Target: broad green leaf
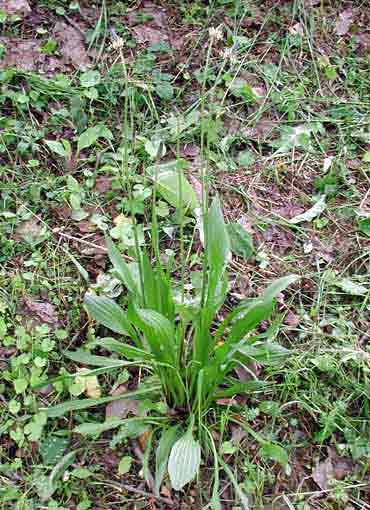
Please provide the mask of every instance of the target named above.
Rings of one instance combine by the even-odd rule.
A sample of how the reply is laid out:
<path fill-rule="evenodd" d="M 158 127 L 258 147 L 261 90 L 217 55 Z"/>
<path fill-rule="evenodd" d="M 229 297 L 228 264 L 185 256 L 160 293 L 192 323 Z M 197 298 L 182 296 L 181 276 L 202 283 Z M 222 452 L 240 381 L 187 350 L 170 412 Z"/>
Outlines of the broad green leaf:
<path fill-rule="evenodd" d="M 74 428 L 73 432 L 82 434 L 83 435 L 99 435 L 104 432 L 110 430 L 114 429 L 120 426 L 124 423 L 124 419 L 113 418 L 101 423 L 88 423 L 82 424 Z"/>
<path fill-rule="evenodd" d="M 150 139 L 146 140 L 145 145 L 145 149 L 149 156 L 154 160 L 154 159 L 163 158 L 166 153 L 166 147 L 161 139 L 155 138 Z"/>
<path fill-rule="evenodd" d="M 45 144 L 55 153 L 64 158 L 68 157 L 68 153 L 66 149 L 62 143 L 58 141 L 50 140 L 45 140 Z"/>
<path fill-rule="evenodd" d="M 147 171 L 156 182 L 157 191 L 162 195 L 162 197 L 174 207 L 181 208 L 192 211 L 200 206 L 199 204 L 197 196 L 194 190 L 182 172 L 181 166 L 176 161 L 163 164 L 154 166 L 147 168 Z"/>
<path fill-rule="evenodd" d="M 57 488 L 57 482 L 62 476 L 66 470 L 73 462 L 75 458 L 76 454 L 78 450 L 70 452 L 63 456 L 59 462 L 55 466 L 51 472 L 47 480 L 47 484 L 44 488 L 42 492 L 42 499 L 45 501 L 52 496 Z"/>
<path fill-rule="evenodd" d="M 283 277 L 276 280 L 266 288 L 261 297 L 262 301 L 271 301 L 274 299 L 289 286 L 297 281 L 301 278 L 297 275 L 288 275 L 290 276 Z"/>
<path fill-rule="evenodd" d="M 44 465 L 55 465 L 62 457 L 64 452 L 70 443 L 68 438 L 53 436 L 49 436 L 43 440 L 40 446 L 39 450 L 41 454 L 43 461 Z"/>
<path fill-rule="evenodd" d="M 230 468 L 225 464 L 224 463 L 223 467 L 232 484 L 237 495 L 240 501 L 243 510 L 250 510 L 249 502 L 248 497 L 242 490 Z"/>
<path fill-rule="evenodd" d="M 289 460 L 286 452 L 281 446 L 274 443 L 265 442 L 259 450 L 259 454 L 263 457 L 267 459 L 273 460 L 279 463 L 284 466 L 286 466 Z"/>
<path fill-rule="evenodd" d="M 98 125 L 93 127 L 89 128 L 81 134 L 78 138 L 78 146 L 77 144 L 78 154 L 82 150 L 88 148 L 96 143 L 99 138 L 103 138 L 107 140 L 113 140 L 113 135 L 111 131 L 103 125 Z"/>
<path fill-rule="evenodd" d="M 94 294 L 86 294 L 84 300 L 84 304 L 89 314 L 98 322 L 115 332 L 124 335 L 129 335 L 133 334 L 132 328 L 123 310 L 111 299 L 106 297 L 93 295 Z"/>
<path fill-rule="evenodd" d="M 276 343 L 270 342 L 262 342 L 257 344 L 247 345 L 238 347 L 237 352 L 247 357 L 260 364 L 265 365 L 273 365 L 283 361 L 292 354 L 292 351 Z"/>
<path fill-rule="evenodd" d="M 216 400 L 223 398 L 231 397 L 235 395 L 240 393 L 249 394 L 255 392 L 265 392 L 270 389 L 271 389 L 272 385 L 270 382 L 264 381 L 254 380 L 249 381 L 236 383 L 222 389 L 218 389 L 213 395 L 213 399 Z"/>
<path fill-rule="evenodd" d="M 95 70 L 90 70 L 81 74 L 79 80 L 80 78 L 80 83 L 82 87 L 86 88 L 93 87 L 99 84 L 100 82 L 101 76 L 99 72 Z"/>
<path fill-rule="evenodd" d="M 77 194 L 81 192 L 82 190 L 79 183 L 76 178 L 75 179 L 72 175 L 68 175 L 67 178 L 67 183 L 68 191 L 72 192 L 70 193 L 75 193 Z"/>
<path fill-rule="evenodd" d="M 366 218 L 364 219 L 360 219 L 358 223 L 360 232 L 370 237 L 370 218 Z"/>
<path fill-rule="evenodd" d="M 123 257 L 109 236 L 106 236 L 105 239 L 108 251 L 108 255 L 115 270 L 116 274 L 124 284 L 129 291 L 133 294 L 139 293 L 135 281 L 132 276 L 130 267 L 125 261 Z"/>
<path fill-rule="evenodd" d="M 209 245 L 205 247 L 208 251 L 209 263 L 211 270 L 215 269 L 216 273 L 220 275 L 220 270 L 224 268 L 230 257 L 230 240 L 224 220 L 219 199 L 215 198 L 210 208 L 208 219 L 208 235 L 206 241 Z"/>
<path fill-rule="evenodd" d="M 174 95 L 174 91 L 173 87 L 170 83 L 162 81 L 163 82 L 158 83 L 155 88 L 155 91 L 160 98 L 166 101 L 170 101 L 173 97 Z"/>
<path fill-rule="evenodd" d="M 320 215 L 325 209 L 326 207 L 326 198 L 324 194 L 314 205 L 314 206 L 309 209 L 303 213 L 296 216 L 291 219 L 290 222 L 292 224 L 298 224 L 304 222 L 309 222 Z"/>
<path fill-rule="evenodd" d="M 163 430 L 157 449 L 156 454 L 155 486 L 155 493 L 159 495 L 160 488 L 167 469 L 168 460 L 172 447 L 178 436 L 178 426 L 173 426 L 173 427 Z"/>
<path fill-rule="evenodd" d="M 191 481 L 194 479 L 198 472 L 201 458 L 201 451 L 199 442 L 194 440 L 191 427 L 189 427 L 188 431 L 178 440 L 174 444 L 171 450 L 168 463 L 168 468 L 171 484 L 174 490 L 180 490 Z"/>
<path fill-rule="evenodd" d="M 152 359 L 151 354 L 141 349 L 132 346 L 112 338 L 106 337 L 108 338 L 99 339 L 94 342 L 94 344 L 112 352 L 114 352 L 132 360 L 139 360 L 143 361 Z"/>
<path fill-rule="evenodd" d="M 250 258 L 254 251 L 252 238 L 251 234 L 246 231 L 241 224 L 237 223 L 231 223 L 227 225 L 227 230 L 230 238 L 231 246 L 232 251 L 237 255 L 244 257 L 246 260 Z"/>
<path fill-rule="evenodd" d="M 132 320 L 138 328 L 143 332 L 153 354 L 160 360 L 171 362 L 174 361 L 175 356 L 175 332 L 172 323 L 163 315 L 153 310 L 136 308 L 134 312 L 136 318 Z"/>
<path fill-rule="evenodd" d="M 122 399 L 134 399 L 138 397 L 151 396 L 159 389 L 158 385 L 153 384 L 150 388 L 146 387 L 130 392 L 125 393 L 121 395 L 115 396 L 104 397 L 97 399 L 90 398 L 86 399 L 80 399 L 69 401 L 50 407 L 39 409 L 45 413 L 47 417 L 58 417 L 66 415 L 68 412 L 81 410 L 97 406 Z"/>
<path fill-rule="evenodd" d="M 82 350 L 76 351 L 67 351 L 64 353 L 66 357 L 72 360 L 83 364 L 101 367 L 122 367 L 127 366 L 127 362 L 108 357 L 100 356 L 93 355 L 87 352 Z"/>
<path fill-rule="evenodd" d="M 334 282 L 336 286 L 340 288 L 345 292 L 352 295 L 359 296 L 365 295 L 368 293 L 368 289 L 364 286 L 359 284 L 348 278 L 344 278 L 342 279 Z"/>
<path fill-rule="evenodd" d="M 118 473 L 119 475 L 123 475 L 129 472 L 131 468 L 132 461 L 132 457 L 130 456 L 123 456 L 120 461 L 118 467 Z"/>
<path fill-rule="evenodd" d="M 254 330 L 262 321 L 267 319 L 271 314 L 273 310 L 273 305 L 271 301 L 256 301 L 247 309 L 244 316 L 236 320 L 232 327 L 225 343 L 225 345 L 234 344 L 245 337 L 250 332 Z"/>

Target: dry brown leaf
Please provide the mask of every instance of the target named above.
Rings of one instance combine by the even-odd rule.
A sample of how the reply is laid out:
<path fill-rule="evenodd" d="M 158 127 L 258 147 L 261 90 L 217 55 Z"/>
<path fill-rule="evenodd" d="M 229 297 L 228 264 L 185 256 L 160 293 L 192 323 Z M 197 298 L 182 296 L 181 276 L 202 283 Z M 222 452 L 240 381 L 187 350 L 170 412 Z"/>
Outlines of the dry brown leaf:
<path fill-rule="evenodd" d="M 267 119 L 262 119 L 253 127 L 248 127 L 241 130 L 242 134 L 247 137 L 253 140 L 258 140 L 265 139 L 269 135 L 270 135 L 273 130 L 275 126 L 271 120 Z"/>
<path fill-rule="evenodd" d="M 27 14 L 32 11 L 31 10 L 30 6 L 27 0 L 0 0 L 0 10 L 4 11 L 6 14 L 11 15 L 15 14 L 19 15 L 23 15 Z"/>
<path fill-rule="evenodd" d="M 110 418 L 115 417 L 123 418 L 130 414 L 137 416 L 138 414 L 138 401 L 126 399 L 122 399 L 124 400 L 119 400 L 111 402 L 107 405 L 105 411 L 106 419 Z"/>
<path fill-rule="evenodd" d="M 31 328 L 43 324 L 47 324 L 51 329 L 55 329 L 59 324 L 59 323 L 55 306 L 47 302 L 35 302 L 32 298 L 25 296 L 20 302 L 18 309 L 18 313 L 24 318 L 27 323 L 30 322 Z"/>
<path fill-rule="evenodd" d="M 15 38 L 0 37 L 0 43 L 4 44 L 6 49 L 4 57 L 0 61 L 0 68 L 15 68 L 26 71 L 36 71 L 50 75 L 57 71 L 63 71 L 64 67 L 63 63 L 55 57 L 46 55 L 41 52 L 41 42 L 33 39 L 27 40 Z"/>
<path fill-rule="evenodd" d="M 41 46 L 39 41 L 33 40 L 23 40 L 15 38 L 11 39 L 7 38 L 0 38 L 0 43 L 4 44 L 6 48 L 5 55 L 0 61 L 0 68 L 8 68 L 15 67 L 18 69 L 26 71 L 34 71 L 38 69 L 40 65 L 45 62 L 45 56 L 39 52 Z"/>
<path fill-rule="evenodd" d="M 168 15 L 165 9 L 151 2 L 144 2 L 144 5 L 139 7 L 141 8 L 131 12 L 128 16 L 129 22 L 133 24 L 140 22 L 140 16 L 144 15 L 146 16 L 150 16 L 150 23 L 162 27 L 167 24 Z"/>
<path fill-rule="evenodd" d="M 98 192 L 103 193 L 110 191 L 112 188 L 112 178 L 103 176 L 96 179 L 95 185 L 93 189 L 94 192 Z"/>
<path fill-rule="evenodd" d="M 22 222 L 18 224 L 15 230 L 14 235 L 14 240 L 19 241 L 25 240 L 30 238 L 35 241 L 39 236 L 42 229 L 42 225 L 37 218 L 32 218 Z"/>
<path fill-rule="evenodd" d="M 285 317 L 284 321 L 284 325 L 285 324 L 291 327 L 295 327 L 299 324 L 300 320 L 299 317 L 290 310 L 289 310 Z"/>
<path fill-rule="evenodd" d="M 341 14 L 340 12 L 339 17 L 335 26 L 335 31 L 337 35 L 342 36 L 347 34 L 351 25 L 353 21 L 353 13 L 352 9 L 346 9 Z"/>
<path fill-rule="evenodd" d="M 324 462 L 318 462 L 312 472 L 312 477 L 321 490 L 328 490 L 329 486 L 329 482 L 334 479 L 334 471 L 332 462 L 329 456 Z"/>
<path fill-rule="evenodd" d="M 199 156 L 200 152 L 200 147 L 194 144 L 185 144 L 180 150 L 180 152 L 181 156 L 193 158 Z"/>
<path fill-rule="evenodd" d="M 159 29 L 146 25 L 140 25 L 133 28 L 135 36 L 139 43 L 143 44 L 146 43 L 153 44 L 157 44 L 161 42 L 168 41 L 168 35 L 164 32 Z"/>
<path fill-rule="evenodd" d="M 66 63 L 72 64 L 77 69 L 83 70 L 91 66 L 90 58 L 87 53 L 83 34 L 73 27 L 63 22 L 59 22 L 55 25 L 54 32 L 54 36 L 59 44 L 58 48 Z"/>
<path fill-rule="evenodd" d="M 304 35 L 304 29 L 302 24 L 300 23 L 296 23 L 289 28 L 289 32 L 293 35 L 298 35 L 301 37 L 305 36 Z"/>
<path fill-rule="evenodd" d="M 359 49 L 363 52 L 370 52 L 370 33 L 363 33 L 357 35 Z"/>
<path fill-rule="evenodd" d="M 199 201 L 201 202 L 202 200 L 202 185 L 200 181 L 194 176 L 190 174 L 187 175 L 188 179 L 194 190 Z"/>
<path fill-rule="evenodd" d="M 148 428 L 140 437 L 139 435 L 138 441 L 142 452 L 144 452 L 146 448 L 149 438 L 150 437 L 152 432 L 151 428 Z"/>
<path fill-rule="evenodd" d="M 353 473 L 355 466 L 354 460 L 344 457 L 339 457 L 333 448 L 328 448 L 328 458 L 322 462 L 318 462 L 312 472 L 312 478 L 322 490 L 326 490 L 330 489 L 330 484 L 331 480 L 343 480 L 347 476 Z"/>
<path fill-rule="evenodd" d="M 97 399 L 101 397 L 101 390 L 99 382 L 97 376 L 89 376 L 85 378 L 85 392 L 88 397 Z"/>
<path fill-rule="evenodd" d="M 285 206 L 278 208 L 276 208 L 272 209 L 272 212 L 279 216 L 284 217 L 282 218 L 290 219 L 294 217 L 299 215 L 304 212 L 304 208 L 300 206 L 288 202 Z"/>

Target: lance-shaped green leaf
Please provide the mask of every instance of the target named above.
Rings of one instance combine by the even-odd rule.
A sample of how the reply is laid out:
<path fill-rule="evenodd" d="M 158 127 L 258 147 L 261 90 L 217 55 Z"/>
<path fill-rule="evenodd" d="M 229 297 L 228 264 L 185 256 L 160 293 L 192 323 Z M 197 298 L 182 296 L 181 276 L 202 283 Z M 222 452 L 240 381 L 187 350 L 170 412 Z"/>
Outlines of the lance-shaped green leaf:
<path fill-rule="evenodd" d="M 194 479 L 198 472 L 201 458 L 201 451 L 199 442 L 193 438 L 192 430 L 192 426 L 190 426 L 186 433 L 178 440 L 175 443 L 172 447 L 168 463 L 168 471 L 173 489 L 180 490 L 191 481 Z"/>
<path fill-rule="evenodd" d="M 88 312 L 95 320 L 115 332 L 124 335 L 135 335 L 125 313 L 112 299 L 106 297 L 93 295 L 94 294 L 86 294 L 84 300 L 85 306 Z"/>

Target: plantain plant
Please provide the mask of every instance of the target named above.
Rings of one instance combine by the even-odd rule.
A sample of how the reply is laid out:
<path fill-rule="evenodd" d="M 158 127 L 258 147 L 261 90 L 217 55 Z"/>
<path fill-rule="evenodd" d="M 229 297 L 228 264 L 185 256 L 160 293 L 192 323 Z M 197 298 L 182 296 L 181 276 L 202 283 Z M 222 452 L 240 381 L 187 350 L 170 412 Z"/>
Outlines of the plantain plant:
<path fill-rule="evenodd" d="M 230 241 L 218 198 L 209 207 L 208 168 L 209 137 L 207 133 L 206 88 L 204 81 L 200 104 L 200 146 L 202 157 L 202 197 L 197 216 L 201 226 L 204 245 L 201 291 L 195 299 L 190 299 L 186 292 L 186 278 L 184 239 L 185 212 L 197 207 L 188 188 L 180 166 L 175 165 L 175 173 L 167 169 L 162 175 L 159 163 L 152 167 L 153 194 L 151 239 L 152 249 L 150 254 L 141 249 L 137 237 L 135 212 L 132 207 L 131 215 L 135 237 L 135 262 L 127 263 L 110 238 L 106 238 L 108 253 L 116 276 L 126 288 L 125 304 L 121 306 L 109 298 L 88 292 L 83 303 L 92 319 L 115 333 L 116 337 L 100 338 L 94 342 L 95 347 L 112 353 L 111 357 L 92 354 L 84 349 L 66 353 L 67 358 L 95 368 L 83 373 L 85 377 L 116 371 L 129 366 L 140 367 L 141 381 L 136 390 L 116 396 L 73 400 L 44 410 L 48 416 L 54 417 L 123 399 L 133 399 L 144 402 L 155 399 L 166 404 L 168 412 L 159 416 L 154 406 L 143 416 L 132 418 L 111 418 L 102 423 L 83 423 L 75 428 L 75 432 L 94 435 L 120 427 L 113 444 L 140 431 L 140 425 L 151 426 L 153 432 L 144 457 L 144 475 L 150 480 L 148 462 L 153 437 L 159 437 L 156 450 L 155 473 L 155 490 L 158 494 L 163 478 L 168 470 L 173 489 L 180 490 L 197 475 L 202 455 L 213 454 L 215 468 L 214 485 L 211 503 L 214 510 L 220 509 L 218 494 L 218 475 L 219 457 L 215 443 L 208 427 L 210 410 L 217 408 L 217 400 L 240 394 L 264 390 L 265 381 L 254 380 L 242 383 L 235 375 L 235 368 L 254 360 L 262 364 L 275 362 L 287 354 L 287 349 L 266 340 L 256 333 L 259 324 L 272 315 L 276 296 L 297 279 L 294 275 L 281 278 L 268 287 L 260 297 L 242 303 L 220 320 L 228 291 L 227 269 L 231 258 Z M 171 260 L 164 266 L 160 255 L 156 206 L 156 195 L 162 192 L 166 200 L 178 210 L 180 237 L 180 282 L 175 278 Z M 125 79 L 124 120 L 124 141 L 121 174 L 122 186 L 132 204 L 132 191 L 130 187 L 129 143 L 133 120 L 134 107 L 129 105 L 131 84 L 124 58 L 121 52 L 121 58 Z M 248 433 L 261 444 L 263 452 L 284 464 L 288 461 L 285 452 L 279 445 L 270 443 L 249 427 L 243 424 Z M 206 77 L 215 38 L 211 30 L 205 69 Z M 159 162 L 162 147 L 160 143 L 150 146 L 150 153 Z M 239 495 L 240 490 L 228 466 L 223 468 Z M 177 157 L 179 161 L 179 142 L 182 129 L 176 124 Z M 167 192 L 170 178 L 171 193 Z"/>
<path fill-rule="evenodd" d="M 87 293 L 85 297 L 85 307 L 92 318 L 116 334 L 117 338 L 98 339 L 95 345 L 122 358 L 97 356 L 82 350 L 65 353 L 72 360 L 96 367 L 91 373 L 100 373 L 132 365 L 141 366 L 151 379 L 149 385 L 142 384 L 136 391 L 116 397 L 72 401 L 47 409 L 48 416 L 57 416 L 73 409 L 83 409 L 120 398 L 146 399 L 158 396 L 172 412 L 164 419 L 151 421 L 162 430 L 157 452 L 157 490 L 168 466 L 172 487 L 180 489 L 197 475 L 202 451 L 199 442 L 194 439 L 195 428 L 200 438 L 203 419 L 218 399 L 260 389 L 263 381 L 240 382 L 234 375 L 235 367 L 246 364 L 252 360 L 267 364 L 286 354 L 286 350 L 279 345 L 264 341 L 254 330 L 273 313 L 275 297 L 298 278 L 293 275 L 278 279 L 264 291 L 260 297 L 241 304 L 218 322 L 218 314 L 225 301 L 228 290 L 227 268 L 230 257 L 230 242 L 218 199 L 215 198 L 209 210 L 206 236 L 206 266 L 204 286 L 196 306 L 185 298 L 184 290 L 179 297 L 174 291 L 170 265 L 165 269 L 158 255 L 153 266 L 147 253 L 141 251 L 138 263 L 127 263 L 111 240 L 107 237 L 108 252 L 116 277 L 120 279 L 127 291 L 126 307 L 122 307 L 110 298 Z M 123 425 L 125 420 L 112 419 L 100 424 L 88 424 L 77 427 L 79 433 L 96 433 Z M 185 424 L 186 432 L 181 437 L 181 429 Z"/>

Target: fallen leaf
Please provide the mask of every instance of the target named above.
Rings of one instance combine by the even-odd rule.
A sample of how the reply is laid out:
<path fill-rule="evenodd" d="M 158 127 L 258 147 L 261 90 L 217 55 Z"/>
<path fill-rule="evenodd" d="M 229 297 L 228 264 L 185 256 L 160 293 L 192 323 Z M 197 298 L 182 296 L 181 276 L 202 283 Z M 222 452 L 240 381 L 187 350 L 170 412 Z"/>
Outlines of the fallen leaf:
<path fill-rule="evenodd" d="M 322 490 L 328 490 L 329 486 L 329 482 L 334 479 L 334 471 L 331 459 L 328 457 L 324 462 L 318 462 L 312 472 L 312 477 L 315 482 L 320 488 Z"/>
<path fill-rule="evenodd" d="M 130 414 L 137 416 L 139 415 L 138 408 L 138 401 L 126 399 L 124 400 L 119 400 L 109 403 L 106 407 L 105 411 L 106 419 L 110 418 L 115 417 L 123 418 Z"/>
<path fill-rule="evenodd" d="M 0 347 L 0 358 L 7 358 L 12 356 L 17 352 L 17 348 L 15 347 Z"/>
<path fill-rule="evenodd" d="M 32 298 L 25 296 L 20 302 L 18 309 L 18 313 L 28 322 L 30 321 L 31 328 L 43 324 L 47 324 L 51 329 L 55 329 L 59 324 L 59 323 L 55 306 L 47 302 L 35 302 Z"/>
<path fill-rule="evenodd" d="M 89 371 L 89 369 L 83 368 L 78 371 L 79 375 L 75 376 L 74 383 L 78 388 L 76 396 L 84 392 L 85 392 L 88 397 L 97 399 L 101 397 L 101 390 L 99 382 L 97 376 L 93 375 L 86 375 Z"/>
<path fill-rule="evenodd" d="M 370 52 L 370 33 L 363 33 L 357 35 L 358 45 L 358 47 L 361 51 L 366 52 Z"/>
<path fill-rule="evenodd" d="M 347 9 L 340 13 L 339 16 L 338 20 L 335 26 L 335 31 L 337 35 L 342 36 L 347 34 L 351 25 L 353 21 L 353 14 L 352 9 Z"/>
<path fill-rule="evenodd" d="M 342 279 L 334 282 L 335 285 L 340 288 L 345 292 L 352 295 L 359 296 L 365 295 L 369 292 L 365 286 L 358 284 L 352 280 L 348 278 L 344 278 Z"/>
<path fill-rule="evenodd" d="M 6 14 L 11 15 L 15 14 L 22 15 L 28 14 L 31 10 L 30 6 L 27 0 L 0 0 L 0 10 L 4 11 Z"/>
<path fill-rule="evenodd" d="M 144 452 L 146 449 L 147 444 L 152 432 L 151 428 L 149 428 L 137 438 L 142 452 Z"/>
<path fill-rule="evenodd" d="M 298 22 L 289 28 L 289 32 L 293 35 L 298 35 L 301 37 L 305 36 L 304 35 L 304 29 L 301 23 Z"/>
<path fill-rule="evenodd" d="M 322 490 L 326 490 L 330 489 L 330 482 L 333 480 L 343 480 L 347 476 L 354 473 L 355 464 L 352 460 L 345 457 L 339 457 L 333 449 L 329 447 L 329 454 L 327 459 L 321 462 L 318 462 L 312 472 L 312 478 Z"/>
<path fill-rule="evenodd" d="M 186 144 L 181 148 L 180 152 L 181 156 L 188 157 L 195 157 L 199 155 L 200 153 L 200 147 L 194 144 Z"/>
<path fill-rule="evenodd" d="M 331 166 L 334 159 L 334 157 L 332 156 L 325 158 L 323 164 L 323 168 L 324 172 L 327 172 Z"/>
<path fill-rule="evenodd" d="M 238 404 L 237 400 L 233 398 L 224 398 L 216 400 L 216 403 L 219 405 L 229 406 L 236 405 Z"/>
<path fill-rule="evenodd" d="M 240 365 L 234 368 L 239 380 L 242 382 L 246 382 L 251 380 L 254 379 L 254 376 L 258 376 L 260 374 L 261 370 L 260 366 L 255 362 L 251 362 L 244 365 Z"/>
<path fill-rule="evenodd" d="M 38 239 L 41 233 L 42 229 L 42 225 L 37 218 L 32 218 L 22 222 L 18 224 L 15 230 L 14 235 L 14 239 L 18 241 L 30 240 L 34 241 Z"/>
<path fill-rule="evenodd" d="M 167 26 L 168 15 L 167 10 L 151 2 L 144 2 L 144 5 L 140 5 L 140 9 L 135 10 L 129 13 L 128 19 L 131 24 L 139 23 L 143 15 L 150 18 L 149 23 L 150 23 L 159 27 Z"/>
<path fill-rule="evenodd" d="M 168 35 L 159 29 L 146 25 L 138 25 L 140 26 L 133 27 L 133 29 L 135 36 L 139 43 L 143 44 L 146 43 L 153 44 L 157 44 L 161 42 L 168 41 Z"/>
<path fill-rule="evenodd" d="M 85 42 L 83 34 L 75 28 L 63 22 L 58 22 L 55 26 L 53 33 L 55 38 L 59 42 L 58 48 L 66 63 L 72 64 L 77 69 L 86 70 L 91 64 L 90 58 L 88 55 L 85 46 Z"/>
<path fill-rule="evenodd" d="M 299 324 L 300 320 L 299 317 L 290 310 L 289 310 L 284 319 L 284 324 L 285 324 L 291 327 L 295 327 Z"/>
<path fill-rule="evenodd" d="M 289 203 L 283 207 L 274 209 L 272 209 L 272 212 L 286 219 L 291 219 L 296 216 L 299 215 L 304 212 L 304 209 L 300 206 L 299 206 L 295 204 Z"/>
<path fill-rule="evenodd" d="M 312 221 L 315 218 L 321 214 L 325 209 L 326 208 L 325 195 L 324 195 L 314 204 L 315 205 L 303 213 L 298 215 L 294 217 L 290 220 L 290 223 L 295 224 Z"/>
<path fill-rule="evenodd" d="M 247 434 L 243 428 L 239 426 L 232 426 L 231 439 L 232 443 L 237 446 L 238 445 L 239 445 L 242 440 L 246 437 L 247 437 Z"/>
<path fill-rule="evenodd" d="M 5 48 L 5 55 L 0 60 L 0 68 L 10 68 L 15 67 L 18 69 L 26 71 L 36 71 L 46 61 L 46 55 L 40 53 L 41 44 L 36 40 L 24 40 L 15 38 L 11 39 L 3 37 L 4 38 L 0 38 L 0 43 L 4 44 Z"/>
<path fill-rule="evenodd" d="M 295 243 L 295 236 L 293 232 L 287 231 L 282 229 L 275 225 L 271 225 L 263 232 L 256 232 L 256 237 L 260 244 L 267 243 L 271 245 L 271 249 L 274 250 L 275 249 L 284 251 L 292 249 Z"/>
<path fill-rule="evenodd" d="M 195 177 L 189 173 L 188 176 L 189 181 L 193 188 L 200 203 L 201 203 L 202 199 L 202 183 Z"/>
<path fill-rule="evenodd" d="M 119 465 L 120 460 L 116 452 L 113 451 L 108 449 L 103 455 L 101 459 L 101 463 L 104 464 L 105 470 L 114 469 Z"/>
<path fill-rule="evenodd" d="M 104 177 L 104 176 L 96 179 L 95 185 L 93 189 L 94 192 L 106 193 L 112 189 L 112 179 L 109 177 Z"/>
<path fill-rule="evenodd" d="M 273 130 L 275 126 L 271 120 L 267 119 L 262 119 L 253 127 L 248 127 L 241 130 L 242 134 L 248 138 L 252 140 L 262 140 L 266 138 L 270 135 Z"/>

